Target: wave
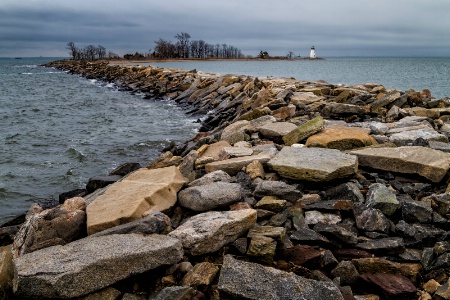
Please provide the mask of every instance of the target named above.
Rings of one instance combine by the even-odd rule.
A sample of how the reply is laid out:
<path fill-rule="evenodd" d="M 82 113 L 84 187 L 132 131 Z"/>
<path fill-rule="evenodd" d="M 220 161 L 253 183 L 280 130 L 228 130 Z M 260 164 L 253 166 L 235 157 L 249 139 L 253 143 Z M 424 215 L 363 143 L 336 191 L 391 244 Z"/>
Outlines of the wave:
<path fill-rule="evenodd" d="M 70 157 L 75 159 L 79 161 L 80 162 L 84 161 L 86 159 L 86 155 L 85 155 L 80 151 L 72 147 L 70 147 L 65 153 Z"/>

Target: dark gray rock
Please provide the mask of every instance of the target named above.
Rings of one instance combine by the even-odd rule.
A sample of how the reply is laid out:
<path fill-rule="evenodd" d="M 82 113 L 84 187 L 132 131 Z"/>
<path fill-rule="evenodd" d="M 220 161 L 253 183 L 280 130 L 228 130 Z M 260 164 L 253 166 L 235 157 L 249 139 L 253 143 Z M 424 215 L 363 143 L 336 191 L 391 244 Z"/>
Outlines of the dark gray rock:
<path fill-rule="evenodd" d="M 301 198 L 304 194 L 296 188 L 298 187 L 293 186 L 281 181 L 262 181 L 256 185 L 256 189 L 255 187 L 254 195 L 258 197 L 269 196 L 276 196 L 282 199 L 294 202 Z"/>
<path fill-rule="evenodd" d="M 98 189 L 105 187 L 120 180 L 123 177 L 119 175 L 110 175 L 108 176 L 98 176 L 89 178 L 89 180 L 86 186 L 87 193 L 89 194 L 93 192 Z"/>
<path fill-rule="evenodd" d="M 339 277 L 342 284 L 346 285 L 347 284 L 351 284 L 355 283 L 359 276 L 359 274 L 356 268 L 352 262 L 350 261 L 342 260 L 344 261 L 339 262 L 337 266 L 331 271 L 331 275 L 334 277 Z"/>
<path fill-rule="evenodd" d="M 134 171 L 138 170 L 142 166 L 138 163 L 125 163 L 117 167 L 112 171 L 108 174 L 111 175 L 115 175 L 124 176 Z"/>
<path fill-rule="evenodd" d="M 411 238 L 413 238 L 416 234 L 416 229 L 412 226 L 404 221 L 405 220 L 401 220 L 396 224 L 395 228 L 397 233 L 404 237 Z"/>
<path fill-rule="evenodd" d="M 166 215 L 158 211 L 153 211 L 146 217 L 127 223 L 107 229 L 91 235 L 91 237 L 97 236 L 101 236 L 115 234 L 128 234 L 132 233 L 149 234 L 168 234 L 171 230 L 171 222 L 170 218 Z"/>
<path fill-rule="evenodd" d="M 66 200 L 75 197 L 83 197 L 86 195 L 87 191 L 86 189 L 77 189 L 73 190 L 59 194 L 58 198 L 60 204 L 64 203 Z"/>
<path fill-rule="evenodd" d="M 331 242 L 326 238 L 322 235 L 311 229 L 305 227 L 297 230 L 293 232 L 290 236 L 291 240 L 299 242 L 300 244 L 311 245 L 315 245 L 327 248 L 333 246 L 333 243 Z"/>
<path fill-rule="evenodd" d="M 384 185 L 379 183 L 375 183 L 370 186 L 366 198 L 366 205 L 369 207 L 378 209 L 384 213 L 385 215 L 390 216 L 394 214 L 396 210 L 400 207 L 400 203 L 396 198 L 395 194 Z"/>
<path fill-rule="evenodd" d="M 330 188 L 325 191 L 326 194 L 329 199 L 337 199 L 350 200 L 356 202 L 364 202 L 364 197 L 361 192 L 360 190 L 360 186 L 357 184 L 353 182 L 346 182 L 348 183 L 341 184 Z"/>
<path fill-rule="evenodd" d="M 450 194 L 446 193 L 442 193 L 444 194 L 435 194 L 422 200 L 430 200 L 434 202 L 437 207 L 434 210 L 438 213 L 443 217 L 446 217 L 450 212 Z"/>
<path fill-rule="evenodd" d="M 402 238 L 396 237 L 390 238 L 383 238 L 369 241 L 357 244 L 356 247 L 371 252 L 378 254 L 384 255 L 391 254 L 396 254 L 404 252 L 405 248 L 404 242 Z"/>
<path fill-rule="evenodd" d="M 378 209 L 369 208 L 356 213 L 355 211 L 356 226 L 360 229 L 366 231 L 373 231 L 378 232 L 389 233 L 391 225 L 391 221 Z"/>
<path fill-rule="evenodd" d="M 270 267 L 266 267 L 259 264 L 240 261 L 235 259 L 229 255 L 225 255 L 219 279 L 218 286 L 221 295 L 221 299 L 243 299 L 266 300 L 272 300 L 276 299 L 291 300 L 305 299 L 312 300 L 335 300 L 344 299 L 339 290 L 335 285 L 329 282 L 317 281 L 309 279 L 276 269 Z"/>
<path fill-rule="evenodd" d="M 357 245 L 357 234 L 353 232 L 342 226 L 335 224 L 331 224 L 317 223 L 313 228 L 313 230 L 323 235 L 329 239 L 341 243 L 348 245 Z"/>
<path fill-rule="evenodd" d="M 431 222 L 432 218 L 433 211 L 430 202 L 410 200 L 406 200 L 401 202 L 402 214 L 402 218 L 407 222 L 412 222 L 427 223 Z"/>
<path fill-rule="evenodd" d="M 0 247 L 3 246 L 9 245 L 13 243 L 14 237 L 20 228 L 20 225 L 12 225 L 14 226 L 0 227 Z"/>

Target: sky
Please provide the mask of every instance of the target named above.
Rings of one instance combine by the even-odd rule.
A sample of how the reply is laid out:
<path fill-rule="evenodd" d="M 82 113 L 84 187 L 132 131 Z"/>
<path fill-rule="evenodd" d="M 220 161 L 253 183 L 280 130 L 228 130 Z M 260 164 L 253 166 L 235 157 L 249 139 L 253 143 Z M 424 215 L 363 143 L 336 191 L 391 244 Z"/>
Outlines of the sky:
<path fill-rule="evenodd" d="M 60 0 L 0 0 L 0 57 L 68 57 L 67 42 L 73 42 L 80 48 L 90 45 L 100 45 L 121 56 L 127 53 L 150 53 L 159 38 L 176 43 L 175 34 L 183 32 L 188 33 L 192 40 L 203 40 L 210 44 L 228 44 L 240 49 L 244 55 L 257 56 L 260 51 L 266 51 L 272 56 L 284 56 L 291 51 L 296 55 L 308 56 L 311 46 L 315 46 L 318 57 L 349 56 L 377 56 L 450 57 L 450 0 L 444 0 L 250 0 L 78 0 L 74 1 Z"/>

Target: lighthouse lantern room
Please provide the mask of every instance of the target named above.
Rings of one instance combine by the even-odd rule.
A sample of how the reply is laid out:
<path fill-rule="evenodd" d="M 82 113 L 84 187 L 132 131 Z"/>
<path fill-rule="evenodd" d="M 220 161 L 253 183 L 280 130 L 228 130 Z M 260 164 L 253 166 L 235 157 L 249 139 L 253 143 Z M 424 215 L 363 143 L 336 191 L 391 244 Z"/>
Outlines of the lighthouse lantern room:
<path fill-rule="evenodd" d="M 315 48 L 316 47 L 312 46 L 310 52 L 310 59 L 315 59 L 316 57 Z"/>

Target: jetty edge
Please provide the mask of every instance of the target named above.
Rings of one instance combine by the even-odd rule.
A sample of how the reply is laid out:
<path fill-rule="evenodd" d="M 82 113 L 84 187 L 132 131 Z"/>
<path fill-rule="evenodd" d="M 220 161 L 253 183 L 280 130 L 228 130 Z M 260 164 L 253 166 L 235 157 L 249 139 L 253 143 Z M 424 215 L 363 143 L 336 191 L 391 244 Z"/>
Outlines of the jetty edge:
<path fill-rule="evenodd" d="M 79 75 L 115 83 L 120 89 L 155 99 L 170 98 L 191 113 L 201 115 L 202 126 L 198 134 L 185 143 L 173 146 L 145 167 L 125 166 L 105 182 L 110 185 L 91 191 L 82 197 L 69 198 L 61 205 L 47 210 L 33 204 L 23 224 L 0 227 L 0 299 L 363 299 L 448 299 L 450 260 L 449 224 L 450 196 L 448 192 L 450 103 L 449 98 L 435 99 L 428 90 L 402 92 L 373 83 L 350 85 L 334 85 L 322 81 L 310 82 L 289 78 L 260 78 L 243 75 L 225 75 L 151 67 L 110 65 L 106 62 L 55 61 L 46 65 Z"/>

